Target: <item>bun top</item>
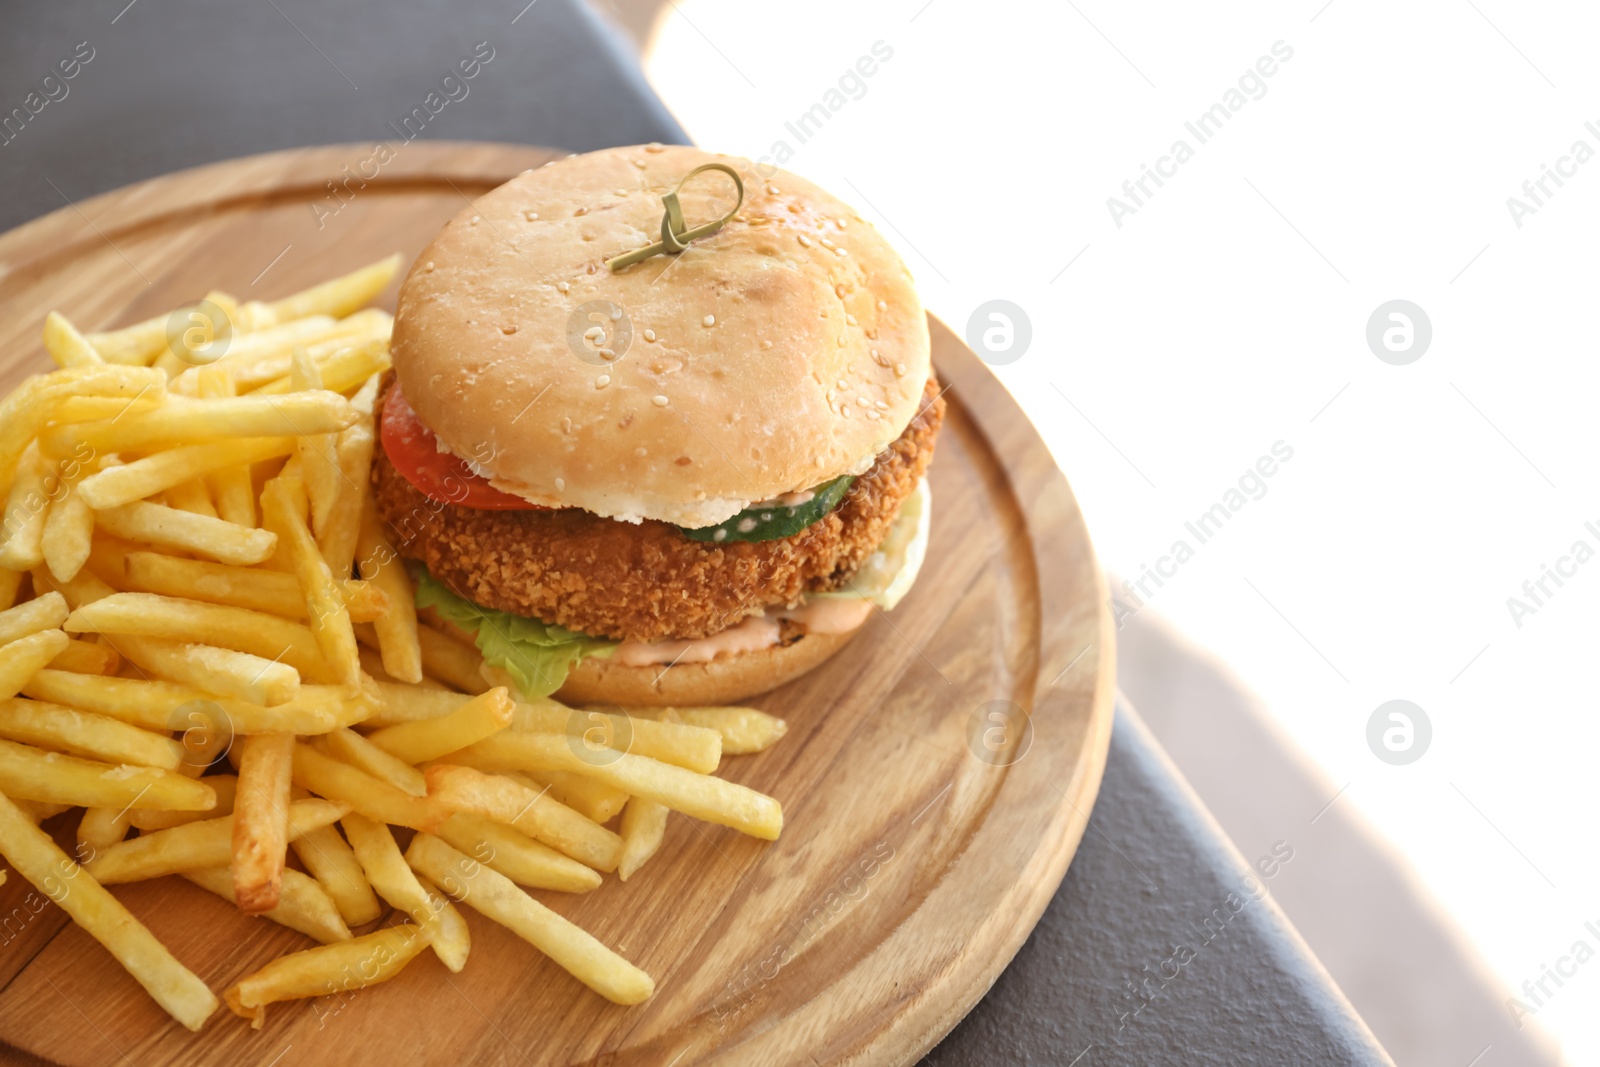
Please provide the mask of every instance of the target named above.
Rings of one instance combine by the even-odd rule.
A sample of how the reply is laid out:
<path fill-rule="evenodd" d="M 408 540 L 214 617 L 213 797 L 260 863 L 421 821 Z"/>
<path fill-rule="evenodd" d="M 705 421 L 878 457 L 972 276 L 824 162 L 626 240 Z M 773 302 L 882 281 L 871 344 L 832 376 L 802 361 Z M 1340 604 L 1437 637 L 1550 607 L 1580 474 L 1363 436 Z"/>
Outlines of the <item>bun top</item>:
<path fill-rule="evenodd" d="M 483 196 L 449 222 L 413 265 L 400 290 L 392 346 L 395 368 L 406 397 L 444 449 L 467 461 L 497 487 L 542 505 L 576 507 L 620 520 L 658 519 L 688 527 L 713 526 L 747 506 L 863 470 L 913 419 L 929 372 L 929 333 L 909 272 L 895 251 L 850 207 L 809 182 L 780 170 L 762 178 L 749 160 L 683 147 L 648 144 L 574 156 L 522 174 Z M 663 196 L 696 166 L 725 163 L 744 177 L 745 203 L 723 228 L 674 255 L 658 255 L 613 273 L 607 260 L 660 240 Z M 728 213 L 737 198 L 729 176 L 710 170 L 689 181 L 679 196 L 690 229 Z"/>

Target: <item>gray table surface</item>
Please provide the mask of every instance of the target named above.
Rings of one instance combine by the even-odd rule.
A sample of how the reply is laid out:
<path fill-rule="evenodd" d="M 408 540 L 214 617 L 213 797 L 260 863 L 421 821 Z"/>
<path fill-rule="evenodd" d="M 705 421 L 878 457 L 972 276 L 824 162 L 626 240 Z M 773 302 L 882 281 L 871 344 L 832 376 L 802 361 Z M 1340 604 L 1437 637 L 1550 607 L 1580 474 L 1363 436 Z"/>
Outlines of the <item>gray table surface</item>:
<path fill-rule="evenodd" d="M 555 145 L 581 151 L 615 144 L 688 139 L 646 84 L 629 49 L 575 0 L 540 0 L 528 6 L 422 0 L 365 0 L 325 6 L 309 0 L 259 0 L 225 5 L 192 0 L 113 0 L 71 4 L 10 0 L 0 7 L 0 120 L 36 90 L 56 96 L 0 145 L 0 231 L 90 195 L 180 168 L 281 148 L 378 139 L 481 40 L 495 48 L 495 57 L 464 99 L 441 112 L 424 137 Z M 1236 853 L 1129 707 L 1121 705 L 1102 789 L 1080 851 L 1040 924 L 989 994 L 924 1061 L 939 1067 L 1000 1064 L 1386 1064 L 1390 1061 L 1260 886 L 1272 884 Z M 57 61 L 94 52 L 66 85 L 42 83 Z"/>

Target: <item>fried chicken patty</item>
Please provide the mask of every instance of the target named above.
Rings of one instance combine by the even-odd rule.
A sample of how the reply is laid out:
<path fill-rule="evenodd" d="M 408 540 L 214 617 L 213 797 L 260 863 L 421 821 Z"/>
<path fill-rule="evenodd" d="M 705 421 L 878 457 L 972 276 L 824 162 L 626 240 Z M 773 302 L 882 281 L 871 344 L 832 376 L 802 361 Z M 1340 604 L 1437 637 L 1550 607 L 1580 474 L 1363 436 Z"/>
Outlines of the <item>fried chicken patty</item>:
<path fill-rule="evenodd" d="M 372 467 L 375 508 L 390 528 L 400 555 L 423 562 L 433 576 L 477 604 L 559 625 L 596 637 L 623 640 L 696 639 L 714 634 L 767 607 L 794 603 L 803 593 L 840 588 L 877 547 L 928 466 L 945 408 L 938 384 L 930 376 L 920 412 L 832 512 L 793 536 L 760 542 L 698 543 L 668 523 L 650 520 L 634 525 L 578 509 L 507 511 L 478 510 L 432 500 L 413 487 L 378 448 Z"/>

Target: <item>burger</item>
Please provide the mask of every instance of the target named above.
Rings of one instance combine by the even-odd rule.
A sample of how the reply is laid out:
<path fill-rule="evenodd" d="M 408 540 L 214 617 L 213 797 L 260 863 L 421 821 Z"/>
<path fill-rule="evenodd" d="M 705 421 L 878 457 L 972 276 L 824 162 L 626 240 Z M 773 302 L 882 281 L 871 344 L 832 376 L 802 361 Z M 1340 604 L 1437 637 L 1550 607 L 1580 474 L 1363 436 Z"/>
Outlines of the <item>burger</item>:
<path fill-rule="evenodd" d="M 680 146 L 644 145 L 573 156 L 521 174 L 454 216 L 412 266 L 399 291 L 392 346 L 394 368 L 381 395 L 381 449 L 373 465 L 374 506 L 413 573 L 422 617 L 476 643 L 493 678 L 509 680 L 528 699 L 643 705 L 726 703 L 771 689 L 817 666 L 843 647 L 875 612 L 893 609 L 913 583 L 927 548 L 931 502 L 925 478 L 945 409 L 930 367 L 928 324 L 904 262 L 852 208 L 811 183 L 780 170 L 757 179 L 751 162 Z"/>

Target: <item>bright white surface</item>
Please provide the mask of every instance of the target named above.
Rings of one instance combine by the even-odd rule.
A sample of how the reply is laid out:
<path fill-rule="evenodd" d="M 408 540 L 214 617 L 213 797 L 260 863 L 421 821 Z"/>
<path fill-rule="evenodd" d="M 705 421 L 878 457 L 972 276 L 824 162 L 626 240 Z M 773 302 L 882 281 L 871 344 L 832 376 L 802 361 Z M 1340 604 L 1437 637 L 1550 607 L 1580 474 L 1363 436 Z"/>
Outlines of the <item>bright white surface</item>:
<path fill-rule="evenodd" d="M 1075 485 L 1108 570 L 1135 578 L 1182 537 L 1197 551 L 1147 602 L 1225 657 L 1267 700 L 1292 736 L 1399 849 L 1479 947 L 1510 997 L 1583 940 L 1600 953 L 1600 856 L 1594 844 L 1596 606 L 1600 606 L 1600 558 L 1586 564 L 1518 629 L 1505 602 L 1581 539 L 1600 551 L 1600 497 L 1595 480 L 1594 235 L 1600 222 L 1600 158 L 1586 164 L 1518 229 L 1505 202 L 1581 139 L 1600 152 L 1600 108 L 1587 47 L 1600 28 L 1594 9 L 1485 0 L 1387 5 L 1358 0 L 1167 6 L 946 0 L 758 5 L 730 0 L 682 0 L 664 20 L 648 73 L 699 144 L 760 158 L 784 140 L 795 153 L 786 165 L 854 202 L 902 249 L 930 308 L 960 332 L 979 303 L 1003 297 L 1027 311 L 1034 338 L 1023 358 L 997 370 L 1040 428 Z M 1579 967 L 1535 1014 L 1575 1063 L 1600 1061 L 1600 957 Z M 1369 752 L 1364 731 L 1374 707 L 1396 697 L 1417 702 L 1433 721 L 1432 748 L 1412 766 L 1388 766 Z M 1396 297 L 1417 302 L 1433 321 L 1432 348 L 1408 367 L 1379 362 L 1364 341 L 1368 315 Z M 1205 145 L 1184 130 L 1280 39 L 1294 54 Z M 1184 530 L 1280 440 L 1293 455 L 1206 545 Z M 894 52 L 805 144 L 786 128 L 880 40 Z M 1182 137 L 1196 152 L 1119 230 L 1105 202 Z M 1315 812 L 1283 812 L 1288 840 Z"/>

